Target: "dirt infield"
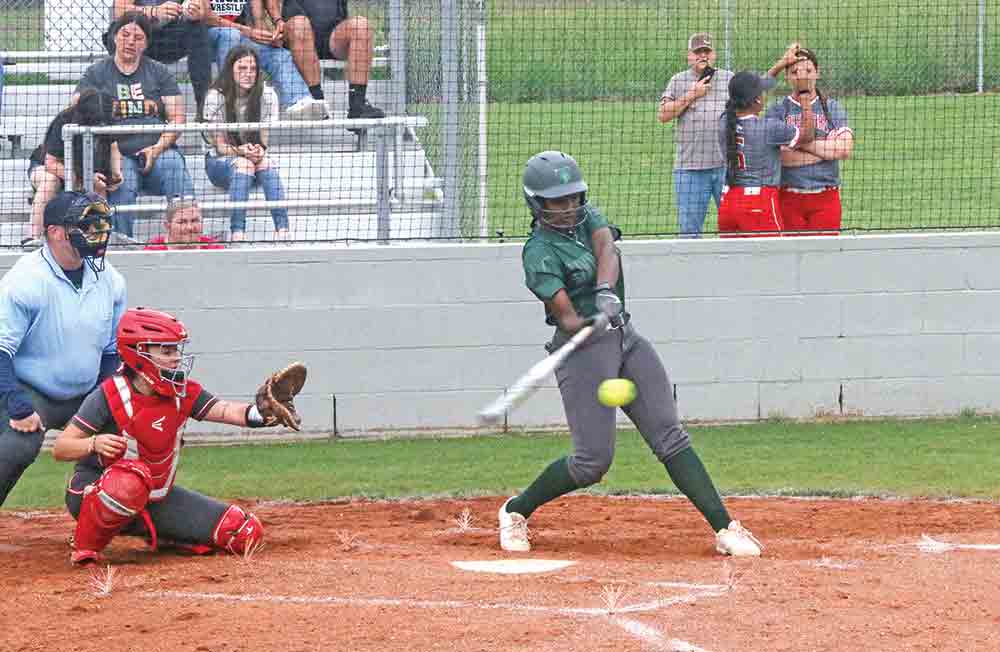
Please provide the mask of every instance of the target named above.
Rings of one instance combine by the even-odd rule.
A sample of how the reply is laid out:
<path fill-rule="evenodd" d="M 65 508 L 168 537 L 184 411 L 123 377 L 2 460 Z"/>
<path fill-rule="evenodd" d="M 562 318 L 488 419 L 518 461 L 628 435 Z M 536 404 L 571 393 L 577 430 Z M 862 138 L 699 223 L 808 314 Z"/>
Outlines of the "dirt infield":
<path fill-rule="evenodd" d="M 151 553 L 138 541 L 116 540 L 107 552 L 114 576 L 109 591 L 97 583 L 108 570 L 71 568 L 66 543 L 73 521 L 62 512 L 0 512 L 0 587 L 0 649 L 6 651 L 49 650 L 76 651 L 115 650 L 225 652 L 248 651 L 572 650 L 754 652 L 839 650 L 932 651 L 1000 650 L 1000 505 L 995 503 L 875 500 L 730 499 L 727 505 L 768 546 L 761 560 L 728 560 L 715 554 L 710 530 L 685 499 L 576 496 L 543 507 L 531 520 L 533 551 L 526 557 L 576 562 L 561 570 L 538 574 L 488 574 L 459 570 L 449 562 L 508 559 L 496 546 L 495 512 L 502 499 L 389 502 L 350 502 L 313 505 L 261 504 L 254 508 L 267 525 L 267 546 L 248 560 L 225 556 L 189 557 L 169 552 Z"/>

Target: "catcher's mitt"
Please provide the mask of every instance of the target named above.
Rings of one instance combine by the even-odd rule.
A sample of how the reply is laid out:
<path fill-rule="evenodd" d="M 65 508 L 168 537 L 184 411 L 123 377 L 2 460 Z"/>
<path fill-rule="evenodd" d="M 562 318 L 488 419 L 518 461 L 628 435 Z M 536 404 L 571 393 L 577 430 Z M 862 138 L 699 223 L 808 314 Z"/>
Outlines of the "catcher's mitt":
<path fill-rule="evenodd" d="M 280 424 L 298 431 L 300 430 L 301 418 L 298 414 L 293 402 L 294 398 L 301 390 L 306 380 L 307 370 L 304 364 L 300 362 L 296 362 L 271 375 L 257 391 L 255 402 L 258 411 L 268 425 L 275 425 Z"/>

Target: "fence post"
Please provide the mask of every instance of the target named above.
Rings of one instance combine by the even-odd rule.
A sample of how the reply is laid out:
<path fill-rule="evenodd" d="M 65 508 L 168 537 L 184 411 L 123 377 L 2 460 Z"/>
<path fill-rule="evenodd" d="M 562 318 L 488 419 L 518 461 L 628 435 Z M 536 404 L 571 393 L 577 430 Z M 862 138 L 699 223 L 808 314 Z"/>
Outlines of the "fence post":
<path fill-rule="evenodd" d="M 83 158 L 82 163 L 83 187 L 86 192 L 94 192 L 94 135 L 88 128 L 82 135 L 82 148 Z"/>
<path fill-rule="evenodd" d="M 459 99 L 458 26 L 455 0 L 441 0 L 441 60 L 443 113 L 442 136 L 442 146 L 444 166 L 444 212 L 441 232 L 435 235 L 442 237 L 454 237 L 460 233 L 459 222 L 460 193 L 459 178 L 460 173 L 459 156 Z"/>
<path fill-rule="evenodd" d="M 64 143 L 64 180 L 65 178 L 64 189 L 71 190 L 75 188 L 75 180 L 72 141 L 73 135 L 72 131 L 77 125 L 66 124 L 62 130 L 62 136 Z"/>
<path fill-rule="evenodd" d="M 376 169 L 377 199 L 376 206 L 378 241 L 388 245 L 391 233 L 391 212 L 389 192 L 388 163 L 386 129 L 378 126 L 376 136 Z"/>
<path fill-rule="evenodd" d="M 730 40 L 731 26 L 731 13 L 729 0 L 720 0 L 721 7 L 721 11 L 723 15 L 724 27 L 723 41 L 724 47 L 724 69 L 729 70 L 733 70 L 733 61 L 731 44 Z"/>
<path fill-rule="evenodd" d="M 489 228 L 488 209 L 488 164 L 487 120 L 488 94 L 486 37 L 487 17 L 486 0 L 479 0 L 478 5 L 476 33 L 477 70 L 479 127 L 478 160 L 479 192 L 479 234 L 482 239 L 488 237 Z"/>
<path fill-rule="evenodd" d="M 406 47 L 407 40 L 406 31 L 406 23 L 403 17 L 402 0 L 389 0 L 389 40 L 390 50 L 389 54 L 391 73 L 391 82 L 393 101 L 392 113 L 396 115 L 404 114 L 407 102 L 406 93 L 407 78 L 406 61 L 407 54 Z"/>
<path fill-rule="evenodd" d="M 978 61 L 977 78 L 977 93 L 984 93 L 984 70 L 985 40 L 986 4 L 986 0 L 979 0 L 977 19 L 977 57 Z"/>

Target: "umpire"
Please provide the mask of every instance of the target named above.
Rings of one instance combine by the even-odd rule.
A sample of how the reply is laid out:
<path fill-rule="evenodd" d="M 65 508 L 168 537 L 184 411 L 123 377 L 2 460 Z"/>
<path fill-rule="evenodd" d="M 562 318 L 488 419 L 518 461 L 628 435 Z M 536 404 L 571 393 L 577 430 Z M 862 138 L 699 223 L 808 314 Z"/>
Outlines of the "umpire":
<path fill-rule="evenodd" d="M 119 365 L 115 332 L 126 307 L 126 288 L 124 278 L 103 260 L 111 231 L 111 209 L 105 200 L 94 193 L 62 192 L 46 205 L 44 216 L 44 243 L 41 249 L 22 256 L 0 281 L 0 506 L 39 452 L 47 429 L 63 427 L 76 412 L 84 398 L 101 379 L 112 374 Z"/>

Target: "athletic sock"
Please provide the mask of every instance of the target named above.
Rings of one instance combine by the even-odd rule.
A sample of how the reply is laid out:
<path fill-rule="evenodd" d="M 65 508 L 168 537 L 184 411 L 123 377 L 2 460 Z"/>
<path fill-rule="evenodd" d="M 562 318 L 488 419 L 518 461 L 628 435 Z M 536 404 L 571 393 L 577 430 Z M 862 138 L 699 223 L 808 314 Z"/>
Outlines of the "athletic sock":
<path fill-rule="evenodd" d="M 668 460 L 664 465 L 671 479 L 679 490 L 689 499 L 710 524 L 715 532 L 727 527 L 731 520 L 719 494 L 696 452 L 693 448 L 688 447 Z"/>
<path fill-rule="evenodd" d="M 520 514 L 527 518 L 540 506 L 554 499 L 578 488 L 576 483 L 569 472 L 568 459 L 564 457 L 550 464 L 523 493 L 511 500 L 507 505 L 507 511 Z"/>
<path fill-rule="evenodd" d="M 321 100 L 321 101 L 325 99 L 321 84 L 316 84 L 318 85 L 309 86 L 309 91 L 312 97 L 317 100 Z"/>

